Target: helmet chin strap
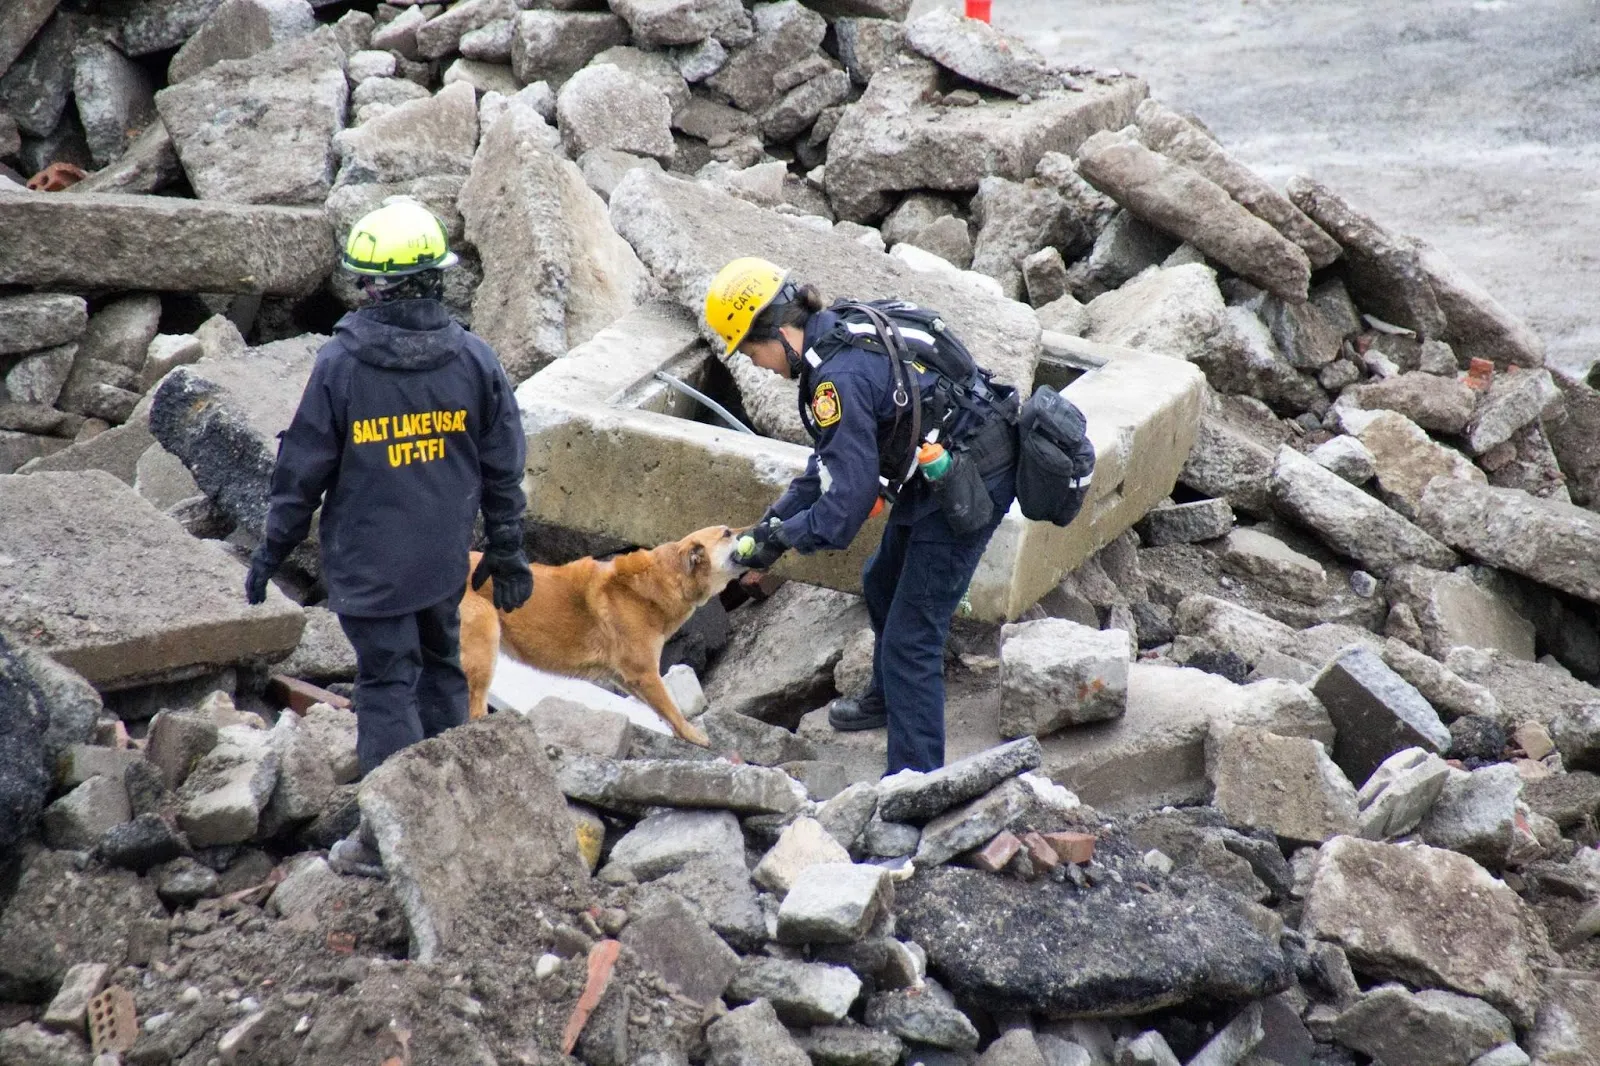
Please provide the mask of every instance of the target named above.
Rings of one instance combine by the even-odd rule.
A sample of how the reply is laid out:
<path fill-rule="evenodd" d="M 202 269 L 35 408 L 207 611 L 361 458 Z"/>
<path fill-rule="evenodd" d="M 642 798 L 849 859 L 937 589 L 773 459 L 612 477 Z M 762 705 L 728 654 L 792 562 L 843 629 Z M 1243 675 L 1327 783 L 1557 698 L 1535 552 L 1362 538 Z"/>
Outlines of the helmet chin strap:
<path fill-rule="evenodd" d="M 803 359 L 800 353 L 794 348 L 780 328 L 778 332 L 778 339 L 784 351 L 790 379 L 799 379 L 803 366 Z"/>

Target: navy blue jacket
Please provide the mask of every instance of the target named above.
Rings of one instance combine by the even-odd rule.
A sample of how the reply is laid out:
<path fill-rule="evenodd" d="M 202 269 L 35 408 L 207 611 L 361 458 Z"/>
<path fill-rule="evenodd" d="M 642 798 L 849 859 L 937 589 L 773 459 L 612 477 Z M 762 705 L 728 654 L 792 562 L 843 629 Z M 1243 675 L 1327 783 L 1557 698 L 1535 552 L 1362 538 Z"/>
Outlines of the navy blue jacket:
<path fill-rule="evenodd" d="M 868 518 L 880 492 L 879 432 L 894 422 L 893 373 L 887 356 L 851 344 L 850 336 L 872 331 L 865 322 L 849 321 L 830 309 L 814 314 L 806 324 L 804 357 L 808 367 L 802 378 L 801 404 L 809 406 L 816 425 L 814 450 L 804 474 L 795 479 L 768 513 L 783 520 L 783 541 L 802 554 L 847 548 Z M 899 494 L 889 518 L 890 524 L 912 524 L 938 507 L 922 478 L 910 479 Z M 919 387 L 929 391 L 938 377 L 925 370 L 917 375 Z"/>
<path fill-rule="evenodd" d="M 314 511 L 321 502 L 320 543 L 330 610 L 354 616 L 389 617 L 419 610 L 463 592 L 473 525 L 480 503 L 488 529 L 520 522 L 526 505 L 522 488 L 525 442 L 511 385 L 490 346 L 455 322 L 437 300 L 406 300 L 345 314 L 318 355 L 292 424 L 281 437 L 265 531 L 268 543 L 284 553 L 306 537 Z"/>

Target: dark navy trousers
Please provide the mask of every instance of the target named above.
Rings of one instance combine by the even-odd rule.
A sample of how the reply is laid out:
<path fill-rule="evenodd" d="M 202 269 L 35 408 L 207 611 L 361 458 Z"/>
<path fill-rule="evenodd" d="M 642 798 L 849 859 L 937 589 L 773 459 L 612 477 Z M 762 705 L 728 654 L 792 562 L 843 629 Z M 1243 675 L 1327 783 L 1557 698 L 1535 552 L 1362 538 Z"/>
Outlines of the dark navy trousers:
<path fill-rule="evenodd" d="M 363 776 L 397 751 L 465 722 L 468 716 L 468 686 L 460 664 L 459 592 L 438 604 L 410 614 L 380 618 L 339 615 L 339 622 L 356 653 L 358 669 L 353 703 L 357 719 L 357 757 Z"/>
<path fill-rule="evenodd" d="M 870 695 L 883 699 L 887 710 L 887 774 L 909 768 L 929 772 L 945 764 L 944 650 L 952 619 L 988 543 L 1014 499 L 1015 473 L 1009 470 L 986 480 L 996 511 L 988 526 L 965 537 L 957 536 L 937 507 L 911 524 L 888 524 L 878 547 L 863 568 L 863 591 L 876 640 Z"/>

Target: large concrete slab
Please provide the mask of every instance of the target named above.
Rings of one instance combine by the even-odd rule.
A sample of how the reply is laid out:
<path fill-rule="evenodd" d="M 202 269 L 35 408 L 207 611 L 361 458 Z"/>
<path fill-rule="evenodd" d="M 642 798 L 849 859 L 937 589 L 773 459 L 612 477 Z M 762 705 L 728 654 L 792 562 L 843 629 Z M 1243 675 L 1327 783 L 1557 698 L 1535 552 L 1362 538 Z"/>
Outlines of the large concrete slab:
<path fill-rule="evenodd" d="M 807 448 L 687 419 L 684 403 L 652 377 L 658 369 L 698 382 L 712 357 L 687 315 L 660 304 L 635 311 L 525 382 L 517 394 L 527 432 L 529 517 L 542 522 L 647 545 L 667 541 L 704 525 L 752 523 L 806 465 Z M 1025 520 L 1015 508 L 1004 519 L 974 577 L 968 594 L 978 619 L 1014 619 L 1058 583 L 1063 575 L 1119 535 L 1169 493 L 1198 432 L 1204 382 L 1197 368 L 1167 357 L 1051 336 L 1063 356 L 1091 369 L 1066 386 L 1065 394 L 1084 410 L 1099 459 L 1091 493 L 1078 519 L 1067 529 Z M 881 524 L 871 523 L 847 552 L 785 557 L 776 570 L 786 577 L 858 593 L 861 566 L 881 535 Z"/>
<path fill-rule="evenodd" d="M 184 462 L 200 487 L 245 533 L 258 537 L 265 519 L 277 449 L 277 435 L 289 427 L 319 349 L 328 338 L 314 333 L 245 350 L 239 355 L 206 358 L 168 373 L 152 395 L 149 424 L 154 439 Z M 314 565 L 314 551 L 303 548 L 296 561 Z"/>
<path fill-rule="evenodd" d="M 193 674 L 232 663 L 278 659 L 295 648 L 303 626 L 303 611 L 273 588 L 265 605 L 248 607 L 243 598 L 244 567 L 213 543 L 195 539 L 114 476 L 101 471 L 0 476 L 0 629 L 74 670 L 103 691 Z"/>
<path fill-rule="evenodd" d="M 227 204 L 158 196 L 107 194 L 61 195 L 29 192 L 0 193 L 0 231 L 8 236 L 0 245 L 0 284 L 121 290 L 301 295 L 318 287 L 335 266 L 334 232 L 322 209 Z"/>

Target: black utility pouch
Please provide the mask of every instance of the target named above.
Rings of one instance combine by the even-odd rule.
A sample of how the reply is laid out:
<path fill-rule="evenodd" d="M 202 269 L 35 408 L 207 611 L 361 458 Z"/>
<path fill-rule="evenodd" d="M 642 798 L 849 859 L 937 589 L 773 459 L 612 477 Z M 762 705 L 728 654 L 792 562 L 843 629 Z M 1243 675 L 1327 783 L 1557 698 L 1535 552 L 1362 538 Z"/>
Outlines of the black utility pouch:
<path fill-rule="evenodd" d="M 960 452 L 950 452 L 951 465 L 943 477 L 929 482 L 933 496 L 940 506 L 953 532 L 964 537 L 982 530 L 993 518 L 994 504 L 976 463 L 968 456 Z"/>
<path fill-rule="evenodd" d="M 1095 462 L 1094 447 L 1087 437 L 1085 420 L 1079 408 L 1047 386 L 1040 386 L 1021 410 L 1019 421 L 1019 455 L 1016 490 L 1019 507 L 1026 518 L 1066 526 L 1077 516 L 1087 493 Z"/>

